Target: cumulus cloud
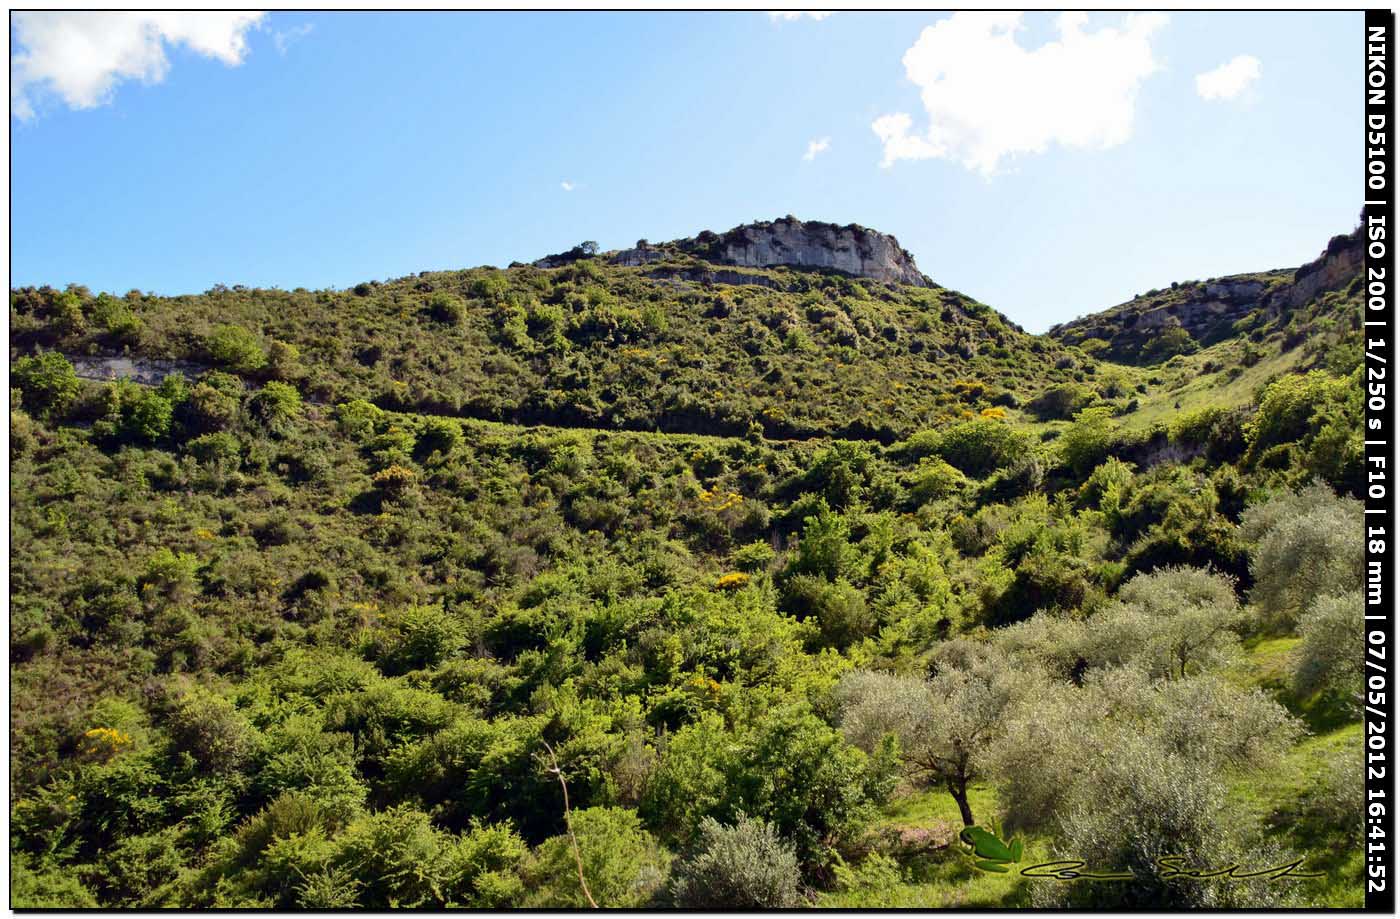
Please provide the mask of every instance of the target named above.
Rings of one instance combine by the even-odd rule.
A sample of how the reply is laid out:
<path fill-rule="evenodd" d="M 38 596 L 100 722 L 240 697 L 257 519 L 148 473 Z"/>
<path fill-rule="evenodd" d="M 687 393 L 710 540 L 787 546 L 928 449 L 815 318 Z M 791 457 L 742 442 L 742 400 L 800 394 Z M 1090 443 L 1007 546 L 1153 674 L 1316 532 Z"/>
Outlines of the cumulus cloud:
<path fill-rule="evenodd" d="M 566 192 L 570 192 L 574 190 L 576 186 L 573 182 L 566 180 L 560 182 L 560 187 Z"/>
<path fill-rule="evenodd" d="M 1250 55 L 1238 55 L 1226 63 L 1214 69 L 1197 75 L 1195 79 L 1196 89 L 1201 98 L 1210 101 L 1234 99 L 1239 96 L 1262 75 L 1262 66 L 1259 59 Z"/>
<path fill-rule="evenodd" d="M 927 131 L 915 132 L 913 117 L 906 113 L 885 114 L 870 125 L 883 145 L 883 167 L 904 159 L 945 158 L 985 175 L 993 175 L 1004 157 L 1045 152 L 1051 144 L 1083 149 L 1105 149 L 1124 143 L 1132 134 L 1137 94 L 1142 81 L 1160 69 L 1152 53 L 1151 38 L 1168 20 L 1162 13 L 1128 14 L 1119 25 L 1087 31 L 1088 13 L 1066 12 L 1057 18 L 1058 38 L 1033 49 L 1021 46 L 1017 34 L 1023 27 L 1022 12 L 960 12 L 925 29 L 902 59 L 908 78 L 919 87 L 928 122 Z"/>
<path fill-rule="evenodd" d="M 51 91 L 72 109 L 87 109 L 109 103 L 118 83 L 135 78 L 149 85 L 163 81 L 170 67 L 165 47 L 182 45 L 199 54 L 236 67 L 247 55 L 246 33 L 262 21 L 263 12 L 66 12 L 34 11 L 12 13 L 11 23 L 14 48 L 11 63 L 11 109 L 20 119 L 33 117 L 33 94 L 40 89 Z"/>
<path fill-rule="evenodd" d="M 826 152 L 830 146 L 830 137 L 822 137 L 824 138 L 810 140 L 803 158 L 806 161 L 812 161 L 820 154 Z"/>
<path fill-rule="evenodd" d="M 782 10 L 780 11 L 768 11 L 768 16 L 775 21 L 795 21 L 805 17 L 815 20 L 820 21 L 833 15 L 833 11 L 812 11 Z"/>

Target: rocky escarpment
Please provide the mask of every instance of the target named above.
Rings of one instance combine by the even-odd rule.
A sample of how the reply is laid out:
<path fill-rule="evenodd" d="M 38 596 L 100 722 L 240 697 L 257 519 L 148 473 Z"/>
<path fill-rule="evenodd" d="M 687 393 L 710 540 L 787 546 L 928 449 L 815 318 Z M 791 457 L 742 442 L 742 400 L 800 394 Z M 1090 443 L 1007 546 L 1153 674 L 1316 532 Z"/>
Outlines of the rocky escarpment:
<path fill-rule="evenodd" d="M 694 237 L 654 245 L 642 240 L 633 248 L 597 255 L 588 251 L 587 245 L 533 262 L 536 267 L 552 268 L 588 257 L 600 257 L 621 266 L 643 266 L 677 257 L 689 257 L 720 265 L 750 268 L 786 267 L 829 270 L 890 284 L 932 287 L 932 283 L 917 267 L 912 256 L 893 236 L 853 224 L 843 226 L 815 221 L 803 221 L 790 216 L 777 220 L 746 224 L 722 233 L 705 231 Z"/>
<path fill-rule="evenodd" d="M 1050 328 L 1049 335 L 1068 344 L 1092 346 L 1111 359 L 1135 363 L 1152 363 L 1200 345 L 1209 345 L 1235 332 L 1236 324 L 1256 314 L 1259 320 L 1273 320 L 1316 299 L 1320 294 L 1347 286 L 1361 270 L 1364 258 L 1364 244 L 1360 227 L 1352 233 L 1334 237 L 1318 258 L 1294 270 L 1281 270 L 1171 285 L 1169 289 L 1154 290 L 1116 307 Z"/>

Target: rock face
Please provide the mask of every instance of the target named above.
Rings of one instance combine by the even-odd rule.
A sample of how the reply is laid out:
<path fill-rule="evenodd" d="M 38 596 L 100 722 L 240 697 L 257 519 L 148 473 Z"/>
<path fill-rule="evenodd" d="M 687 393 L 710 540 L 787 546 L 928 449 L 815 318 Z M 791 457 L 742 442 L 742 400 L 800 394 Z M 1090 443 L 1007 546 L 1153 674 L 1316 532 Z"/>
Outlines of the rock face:
<path fill-rule="evenodd" d="M 1160 335 L 1175 328 L 1185 331 L 1193 342 L 1206 346 L 1234 331 L 1234 324 L 1256 312 L 1270 320 L 1308 303 L 1323 293 L 1346 286 L 1362 269 L 1365 254 L 1361 227 L 1352 233 L 1334 237 L 1319 257 L 1293 271 L 1277 271 L 1175 285 L 1169 290 L 1154 291 L 1101 313 L 1092 314 L 1051 328 L 1050 336 L 1069 344 L 1081 344 L 1092 337 L 1108 343 L 1107 357 L 1130 362 L 1161 360 L 1174 352 L 1158 349 Z"/>
<path fill-rule="evenodd" d="M 1284 298 L 1288 307 L 1293 308 L 1303 304 L 1322 292 L 1338 288 L 1362 270 L 1364 264 L 1365 250 L 1362 227 L 1358 227 L 1353 233 L 1334 237 L 1330 240 L 1326 250 L 1315 260 L 1300 267 L 1295 273 L 1293 284 L 1286 292 Z"/>
<path fill-rule="evenodd" d="M 873 279 L 884 283 L 930 287 L 934 284 L 918 270 L 913 258 L 893 236 L 853 224 L 844 226 L 816 221 L 802 221 L 790 216 L 777 220 L 743 225 L 721 234 L 705 231 L 694 237 L 653 245 L 641 240 L 634 248 L 603 254 L 613 264 L 635 268 L 677 256 L 690 256 L 718 265 L 752 268 L 789 267 L 838 271 L 851 276 Z M 580 246 L 569 252 L 534 261 L 535 267 L 554 268 L 587 256 Z"/>
<path fill-rule="evenodd" d="M 682 250 L 719 264 L 756 268 L 779 266 L 828 269 L 892 284 L 930 286 L 931 282 L 918 270 L 913 258 L 892 236 L 856 225 L 845 226 L 786 217 L 781 220 L 744 225 L 720 235 L 704 232 L 694 240 L 679 240 L 675 245 Z"/>

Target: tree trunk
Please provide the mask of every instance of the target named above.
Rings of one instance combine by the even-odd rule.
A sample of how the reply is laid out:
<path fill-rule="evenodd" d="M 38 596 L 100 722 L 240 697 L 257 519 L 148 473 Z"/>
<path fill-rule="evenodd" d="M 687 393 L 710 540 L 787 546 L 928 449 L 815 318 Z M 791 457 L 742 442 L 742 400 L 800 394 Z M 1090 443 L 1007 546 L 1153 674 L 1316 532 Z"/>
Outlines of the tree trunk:
<path fill-rule="evenodd" d="M 965 826 L 973 826 L 975 822 L 968 800 L 965 780 L 948 779 L 947 788 L 957 803 Z"/>

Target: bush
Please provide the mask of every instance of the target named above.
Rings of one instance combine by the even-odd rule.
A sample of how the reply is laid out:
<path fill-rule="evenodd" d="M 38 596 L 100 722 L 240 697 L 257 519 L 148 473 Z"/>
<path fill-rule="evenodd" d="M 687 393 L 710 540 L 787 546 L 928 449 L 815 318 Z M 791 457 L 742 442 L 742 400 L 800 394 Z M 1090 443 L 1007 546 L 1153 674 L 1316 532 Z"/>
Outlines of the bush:
<path fill-rule="evenodd" d="M 934 450 L 942 459 L 967 475 L 981 478 L 1008 466 L 1029 451 L 1029 444 L 1025 437 L 1003 421 L 993 419 L 977 418 L 953 425 L 938 434 Z"/>
<path fill-rule="evenodd" d="M 252 333 L 241 326 L 227 324 L 216 326 L 205 340 L 206 349 L 215 361 L 240 373 L 253 373 L 266 365 L 268 358 L 258 338 Z"/>
<path fill-rule="evenodd" d="M 214 433 L 201 435 L 187 442 L 185 448 L 188 453 L 206 465 L 236 470 L 241 458 L 241 447 L 237 438 L 228 432 L 216 432 Z"/>
<path fill-rule="evenodd" d="M 134 442 L 151 444 L 161 441 L 169 434 L 173 416 L 173 407 L 170 401 L 154 390 L 143 390 L 136 394 L 134 400 L 122 404 L 121 430 L 124 438 Z"/>
<path fill-rule="evenodd" d="M 537 851 L 535 864 L 526 872 L 531 889 L 526 905 L 533 907 L 579 909 L 590 905 L 579 882 L 579 861 L 592 898 L 600 907 L 612 909 L 641 907 L 650 904 L 664 886 L 669 866 L 669 856 L 641 826 L 635 812 L 613 807 L 592 807 L 572 812 L 571 823 L 578 847 L 579 859 L 575 858 L 573 843 L 568 835 L 555 836 L 542 843 Z"/>
<path fill-rule="evenodd" d="M 459 651 L 466 642 L 466 631 L 462 622 L 438 605 L 410 607 L 386 618 L 385 624 L 370 637 L 368 651 L 384 672 L 391 675 L 418 669 L 435 667 Z"/>
<path fill-rule="evenodd" d="M 1364 690 L 1364 658 L 1365 608 L 1358 595 L 1324 597 L 1315 601 L 1300 619 L 1298 629 L 1302 640 L 1297 648 L 1294 672 L 1294 688 L 1304 698 L 1316 692 L 1324 692 L 1359 712 Z"/>
<path fill-rule="evenodd" d="M 283 382 L 272 381 L 267 383 L 250 399 L 250 408 L 254 416 L 263 422 L 266 427 L 275 431 L 282 430 L 301 413 L 302 401 L 301 395 L 295 387 Z"/>
<path fill-rule="evenodd" d="M 784 590 L 785 606 L 796 614 L 798 618 L 815 620 L 825 645 L 842 649 L 870 634 L 875 626 L 874 618 L 867 605 L 863 593 L 843 578 L 832 582 L 816 575 L 797 575 L 786 584 Z"/>
<path fill-rule="evenodd" d="M 1027 408 L 1041 420 L 1059 420 L 1068 419 L 1094 402 L 1096 398 L 1094 391 L 1085 385 L 1074 383 L 1064 383 L 1048 388 L 1038 397 L 1027 404 Z"/>
<path fill-rule="evenodd" d="M 46 352 L 39 355 L 23 357 L 14 362 L 11 369 L 11 380 L 20 391 L 24 408 L 31 414 L 41 419 L 59 417 L 72 405 L 81 390 L 81 384 L 72 365 L 63 355 L 56 352 Z"/>
<path fill-rule="evenodd" d="M 1114 442 L 1115 431 L 1111 423 L 1112 409 L 1105 407 L 1084 409 L 1075 416 L 1073 422 L 1059 439 L 1061 458 L 1067 467 L 1077 475 L 1086 476 L 1099 464 L 1107 459 Z"/>
<path fill-rule="evenodd" d="M 449 325 L 459 325 L 465 315 L 465 303 L 457 296 L 446 293 L 434 293 L 428 300 L 427 307 L 429 315 L 434 321 Z"/>
<path fill-rule="evenodd" d="M 176 750 L 187 753 L 204 769 L 212 773 L 229 774 L 238 771 L 253 753 L 257 742 L 256 732 L 244 715 L 227 700 L 205 689 L 191 689 L 175 700 L 166 721 L 166 727 L 170 734 Z"/>
<path fill-rule="evenodd" d="M 671 892 L 674 905 L 684 908 L 733 910 L 794 908 L 802 904 L 799 889 L 801 876 L 795 851 L 770 824 L 740 814 L 736 824 L 726 826 L 707 816 L 700 824 L 700 838 L 693 854 L 677 866 Z"/>

